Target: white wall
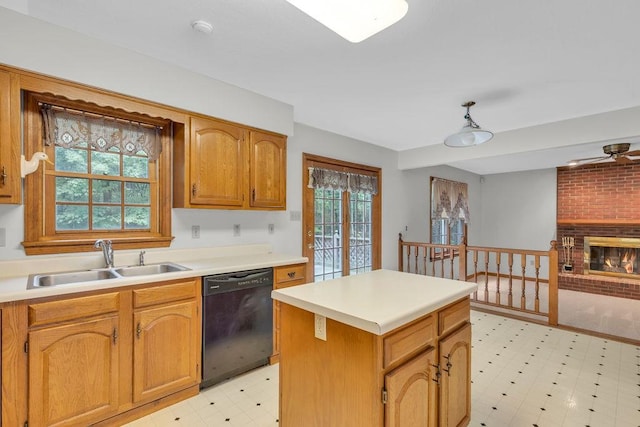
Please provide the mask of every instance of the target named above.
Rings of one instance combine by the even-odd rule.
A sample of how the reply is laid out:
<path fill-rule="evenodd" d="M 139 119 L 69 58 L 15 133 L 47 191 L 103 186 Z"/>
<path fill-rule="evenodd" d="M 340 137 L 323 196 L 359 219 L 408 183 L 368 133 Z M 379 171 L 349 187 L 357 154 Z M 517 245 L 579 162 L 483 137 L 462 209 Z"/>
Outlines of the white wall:
<path fill-rule="evenodd" d="M 555 239 L 556 225 L 556 169 L 546 169 L 512 173 L 489 175 L 485 176 L 480 187 L 480 192 L 482 199 L 482 208 L 479 240 L 483 246 L 540 250 L 549 250 L 551 240 Z"/>
<path fill-rule="evenodd" d="M 408 193 L 411 195 L 408 221 L 402 229 L 403 239 L 407 241 L 430 241 L 430 227 L 429 223 L 431 206 L 430 199 L 430 176 L 461 182 L 468 183 L 470 219 L 468 229 L 469 234 L 468 239 L 469 244 L 480 244 L 483 209 L 482 191 L 479 176 L 469 172 L 446 166 L 430 167 L 404 171 L 403 174 Z"/>

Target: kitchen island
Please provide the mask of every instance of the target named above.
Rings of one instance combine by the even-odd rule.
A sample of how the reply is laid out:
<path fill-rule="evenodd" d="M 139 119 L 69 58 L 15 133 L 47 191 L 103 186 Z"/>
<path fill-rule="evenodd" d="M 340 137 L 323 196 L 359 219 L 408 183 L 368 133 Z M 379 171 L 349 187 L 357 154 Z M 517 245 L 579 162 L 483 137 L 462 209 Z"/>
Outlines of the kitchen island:
<path fill-rule="evenodd" d="M 280 426 L 307 426 L 459 426 L 468 424 L 470 412 L 471 327 L 469 321 L 469 295 L 477 286 L 473 283 L 430 277 L 388 270 L 378 270 L 368 273 L 273 291 L 271 296 L 280 303 Z"/>

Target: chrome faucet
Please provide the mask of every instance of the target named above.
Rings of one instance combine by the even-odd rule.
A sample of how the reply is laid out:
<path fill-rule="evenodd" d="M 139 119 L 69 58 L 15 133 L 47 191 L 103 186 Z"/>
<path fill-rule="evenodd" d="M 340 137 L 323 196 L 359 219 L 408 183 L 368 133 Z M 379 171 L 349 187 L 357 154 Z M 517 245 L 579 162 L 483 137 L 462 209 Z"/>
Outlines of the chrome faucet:
<path fill-rule="evenodd" d="M 144 266 L 145 264 L 145 257 L 144 259 L 145 252 L 146 251 L 142 250 L 139 255 L 139 264 L 140 266 Z"/>
<path fill-rule="evenodd" d="M 94 247 L 97 249 L 102 249 L 103 254 L 106 266 L 106 268 L 114 268 L 114 252 L 112 246 L 112 242 L 109 240 L 104 240 L 100 239 L 95 242 Z"/>

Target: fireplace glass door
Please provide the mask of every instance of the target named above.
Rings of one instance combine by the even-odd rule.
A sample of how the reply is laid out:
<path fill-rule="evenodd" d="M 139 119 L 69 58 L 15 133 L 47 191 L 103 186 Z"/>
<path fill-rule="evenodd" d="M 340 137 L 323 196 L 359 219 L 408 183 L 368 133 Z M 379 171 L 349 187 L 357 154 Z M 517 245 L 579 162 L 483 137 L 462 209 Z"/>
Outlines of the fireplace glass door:
<path fill-rule="evenodd" d="M 638 266 L 640 255 L 640 239 L 630 238 L 590 237 L 585 237 L 585 274 L 601 274 L 619 276 L 639 276 Z"/>

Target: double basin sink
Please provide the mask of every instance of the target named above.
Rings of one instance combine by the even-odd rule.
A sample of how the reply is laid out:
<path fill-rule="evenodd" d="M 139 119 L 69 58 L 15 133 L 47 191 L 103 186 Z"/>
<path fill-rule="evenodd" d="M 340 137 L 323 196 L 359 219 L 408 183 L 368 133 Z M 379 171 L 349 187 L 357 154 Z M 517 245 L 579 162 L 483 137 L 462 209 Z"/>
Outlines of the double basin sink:
<path fill-rule="evenodd" d="M 27 284 L 28 289 L 53 286 L 82 282 L 87 282 L 135 276 L 153 275 L 181 271 L 191 270 L 181 265 L 170 262 L 161 263 L 97 269 L 63 272 L 54 273 L 34 274 L 30 275 Z"/>

